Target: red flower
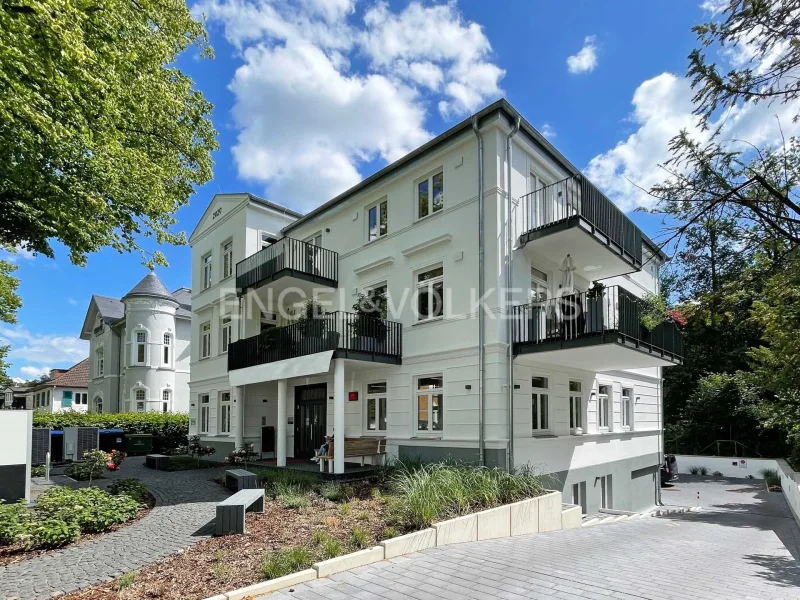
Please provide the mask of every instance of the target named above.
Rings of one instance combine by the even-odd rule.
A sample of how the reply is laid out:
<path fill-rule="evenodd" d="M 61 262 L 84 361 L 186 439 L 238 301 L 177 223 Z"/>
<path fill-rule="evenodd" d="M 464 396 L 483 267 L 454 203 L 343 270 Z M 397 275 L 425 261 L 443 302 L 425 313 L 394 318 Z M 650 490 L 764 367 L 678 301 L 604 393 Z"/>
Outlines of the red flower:
<path fill-rule="evenodd" d="M 672 319 L 676 323 L 682 326 L 686 326 L 688 323 L 688 319 L 677 309 L 671 309 L 667 311 L 668 317 Z"/>

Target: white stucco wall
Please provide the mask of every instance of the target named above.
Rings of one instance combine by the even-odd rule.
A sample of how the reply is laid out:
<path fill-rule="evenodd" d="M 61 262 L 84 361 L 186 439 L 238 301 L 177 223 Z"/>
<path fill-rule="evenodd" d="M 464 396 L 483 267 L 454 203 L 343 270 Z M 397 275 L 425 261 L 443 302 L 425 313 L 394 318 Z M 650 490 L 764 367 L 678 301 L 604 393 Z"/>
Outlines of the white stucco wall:
<path fill-rule="evenodd" d="M 688 455 L 675 455 L 678 463 L 678 474 L 688 474 L 691 466 L 706 467 L 709 475 L 715 472 L 719 472 L 724 476 L 729 477 L 746 478 L 750 476 L 759 479 L 764 479 L 760 472 L 764 469 L 777 469 L 776 459 L 769 459 L 749 457 L 719 457 Z"/>

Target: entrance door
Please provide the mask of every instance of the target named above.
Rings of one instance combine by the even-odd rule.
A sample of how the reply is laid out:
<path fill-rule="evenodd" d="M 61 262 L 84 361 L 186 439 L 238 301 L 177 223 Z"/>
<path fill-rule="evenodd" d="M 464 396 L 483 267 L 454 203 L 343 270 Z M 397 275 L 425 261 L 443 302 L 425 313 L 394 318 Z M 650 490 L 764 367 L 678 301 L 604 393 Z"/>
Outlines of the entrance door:
<path fill-rule="evenodd" d="M 311 458 L 324 442 L 326 433 L 327 397 L 326 383 L 295 387 L 294 451 L 294 456 L 298 458 Z"/>

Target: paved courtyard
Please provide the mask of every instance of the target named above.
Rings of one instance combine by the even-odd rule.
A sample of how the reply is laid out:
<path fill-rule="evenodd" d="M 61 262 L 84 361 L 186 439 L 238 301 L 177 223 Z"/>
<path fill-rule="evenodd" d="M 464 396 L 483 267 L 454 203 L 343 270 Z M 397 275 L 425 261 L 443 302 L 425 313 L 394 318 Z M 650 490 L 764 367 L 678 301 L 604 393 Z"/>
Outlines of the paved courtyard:
<path fill-rule="evenodd" d="M 124 462 L 121 470 L 95 483 L 103 487 L 118 477 L 136 477 L 147 483 L 158 503 L 146 517 L 115 532 L 55 552 L 0 568 L 0 598 L 26 600 L 46 599 L 59 592 L 74 591 L 139 568 L 190 546 L 213 532 L 213 519 L 215 515 L 215 503 L 227 497 L 225 490 L 211 480 L 225 469 L 206 469 L 169 473 L 144 468 L 144 457 L 131 457 Z"/>
<path fill-rule="evenodd" d="M 736 480 L 708 480 L 687 476 L 663 493 L 666 505 L 695 507 L 697 490 L 701 491 L 702 512 L 643 519 L 566 531 L 449 546 L 371 565 L 262 597 L 271 600 L 370 600 L 442 599 L 449 600 L 501 598 L 511 600 L 527 598 L 664 600 L 683 599 L 800 599 L 800 564 L 796 561 L 800 532 L 781 494 L 766 492 L 762 481 Z"/>

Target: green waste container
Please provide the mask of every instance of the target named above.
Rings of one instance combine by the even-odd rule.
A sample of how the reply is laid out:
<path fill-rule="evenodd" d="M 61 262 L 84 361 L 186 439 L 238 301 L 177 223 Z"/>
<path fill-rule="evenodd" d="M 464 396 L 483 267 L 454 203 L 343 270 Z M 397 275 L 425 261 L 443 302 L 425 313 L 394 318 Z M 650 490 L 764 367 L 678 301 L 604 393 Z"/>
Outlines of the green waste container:
<path fill-rule="evenodd" d="M 144 454 L 152 453 L 153 442 L 153 438 L 152 434 L 128 434 L 126 437 L 126 450 L 129 455 Z"/>

